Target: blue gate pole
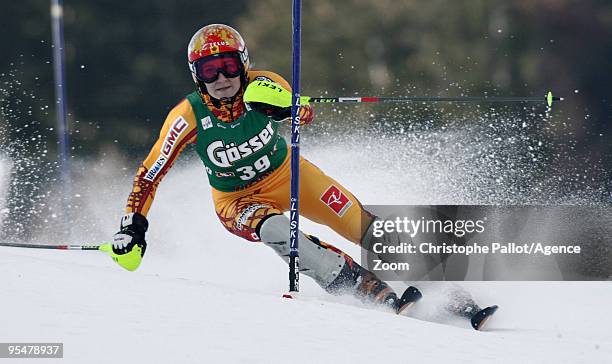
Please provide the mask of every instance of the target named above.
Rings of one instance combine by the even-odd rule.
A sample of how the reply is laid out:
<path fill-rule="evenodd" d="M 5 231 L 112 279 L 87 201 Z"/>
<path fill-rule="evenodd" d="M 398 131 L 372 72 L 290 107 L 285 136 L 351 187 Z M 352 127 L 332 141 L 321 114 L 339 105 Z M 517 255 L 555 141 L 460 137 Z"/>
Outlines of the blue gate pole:
<path fill-rule="evenodd" d="M 299 117 L 300 95 L 300 77 L 301 45 L 301 0 L 293 0 L 293 51 L 292 74 L 292 109 L 291 162 L 290 210 L 290 251 L 289 274 L 289 292 L 299 292 L 299 255 L 298 251 L 299 221 L 299 171 L 300 151 L 299 147 L 300 137 L 300 122 Z"/>
<path fill-rule="evenodd" d="M 57 132 L 59 144 L 59 158 L 60 176 L 63 189 L 63 193 L 64 221 L 66 228 L 70 226 L 69 220 L 70 212 L 71 190 L 72 190 L 70 168 L 70 142 L 67 124 L 66 109 L 66 101 L 67 97 L 65 73 L 65 69 L 64 50 L 65 48 L 63 26 L 63 0 L 51 0 L 51 7 L 52 28 L 53 48 L 53 57 L 55 92 L 57 123 Z"/>

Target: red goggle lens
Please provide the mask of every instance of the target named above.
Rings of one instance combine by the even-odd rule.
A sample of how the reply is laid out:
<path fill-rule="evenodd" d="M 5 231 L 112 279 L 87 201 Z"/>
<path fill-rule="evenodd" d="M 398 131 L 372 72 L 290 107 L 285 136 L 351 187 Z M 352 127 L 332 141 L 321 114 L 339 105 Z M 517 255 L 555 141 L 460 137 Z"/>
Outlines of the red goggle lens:
<path fill-rule="evenodd" d="M 221 73 L 227 78 L 233 78 L 242 74 L 242 65 L 238 54 L 222 55 L 206 57 L 195 61 L 194 65 L 196 76 L 198 79 L 206 83 L 211 83 L 216 81 Z"/>

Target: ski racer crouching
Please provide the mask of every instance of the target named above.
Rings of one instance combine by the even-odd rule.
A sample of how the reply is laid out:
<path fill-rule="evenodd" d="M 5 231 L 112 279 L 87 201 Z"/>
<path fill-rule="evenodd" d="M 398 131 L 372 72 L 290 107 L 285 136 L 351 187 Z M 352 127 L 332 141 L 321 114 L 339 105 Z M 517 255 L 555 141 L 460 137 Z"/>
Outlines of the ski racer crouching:
<path fill-rule="evenodd" d="M 252 242 L 260 242 L 272 248 L 288 263 L 289 253 L 289 220 L 283 213 L 289 210 L 290 180 L 290 151 L 285 140 L 279 133 L 279 122 L 290 116 L 290 108 L 280 109 L 265 104 L 249 105 L 243 101 L 244 90 L 252 82 L 263 80 L 277 84 L 289 91 L 290 85 L 282 77 L 273 72 L 250 69 L 249 56 L 244 40 L 237 31 L 227 25 L 213 24 L 202 28 L 195 33 L 188 46 L 188 65 L 198 90 L 188 95 L 169 112 L 157 141 L 137 172 L 127 204 L 126 215 L 122 218 L 119 232 L 114 235 L 111 255 L 116 262 L 128 270 L 136 270 L 146 249 L 145 234 L 148 228 L 147 213 L 151 206 L 158 185 L 187 145 L 194 145 L 207 173 L 218 218 L 228 231 Z M 413 286 L 401 300 L 390 287 L 339 249 L 312 236 L 299 232 L 300 270 L 315 280 L 322 288 L 331 293 L 350 293 L 364 300 L 389 306 L 399 313 L 421 295 Z M 375 217 L 365 211 L 353 194 L 306 159 L 300 158 L 300 189 L 301 214 L 312 221 L 326 225 L 345 238 L 356 244 L 361 244 L 363 221 L 369 226 Z M 314 114 L 311 106 L 301 106 L 299 113 L 302 125 L 313 122 Z"/>

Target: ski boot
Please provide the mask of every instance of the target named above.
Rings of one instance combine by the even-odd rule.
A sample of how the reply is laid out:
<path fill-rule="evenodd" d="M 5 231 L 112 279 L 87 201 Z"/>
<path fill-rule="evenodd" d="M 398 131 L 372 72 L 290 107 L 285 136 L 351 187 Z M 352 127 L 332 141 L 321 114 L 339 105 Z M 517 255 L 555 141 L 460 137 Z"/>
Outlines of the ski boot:
<path fill-rule="evenodd" d="M 464 291 L 458 291 L 459 295 L 455 294 L 451 299 L 451 301 L 447 307 L 448 311 L 458 316 L 470 320 L 471 326 L 476 330 L 481 330 L 490 317 L 497 311 L 498 307 L 497 305 L 490 306 L 483 309 L 478 306 Z"/>
<path fill-rule="evenodd" d="M 347 259 L 346 263 L 336 278 L 326 289 L 329 293 L 336 294 L 350 293 L 364 302 L 368 302 L 385 306 L 390 308 L 398 314 L 404 314 L 410 306 L 420 299 L 422 295 L 418 289 L 414 287 L 408 287 L 400 299 L 388 284 L 381 280 L 373 273 L 365 269 L 351 259 Z"/>

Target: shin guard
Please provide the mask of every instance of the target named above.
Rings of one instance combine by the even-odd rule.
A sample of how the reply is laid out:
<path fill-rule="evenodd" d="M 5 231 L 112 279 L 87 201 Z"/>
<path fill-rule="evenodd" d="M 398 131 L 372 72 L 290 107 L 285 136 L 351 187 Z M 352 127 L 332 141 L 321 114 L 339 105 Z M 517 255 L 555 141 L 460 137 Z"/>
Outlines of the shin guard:
<path fill-rule="evenodd" d="M 299 248 L 300 272 L 312 278 L 323 288 L 329 286 L 337 277 L 346 263 L 343 252 L 332 250 L 325 246 L 320 244 L 318 239 L 311 237 L 299 232 Z M 281 258 L 289 263 L 289 219 L 283 215 L 274 215 L 263 221 L 259 228 L 259 236 L 264 244 L 274 249 Z"/>

